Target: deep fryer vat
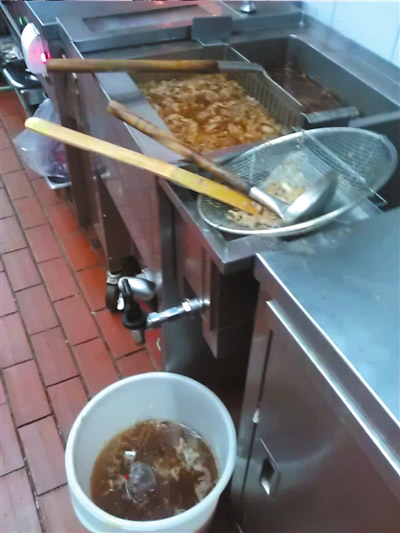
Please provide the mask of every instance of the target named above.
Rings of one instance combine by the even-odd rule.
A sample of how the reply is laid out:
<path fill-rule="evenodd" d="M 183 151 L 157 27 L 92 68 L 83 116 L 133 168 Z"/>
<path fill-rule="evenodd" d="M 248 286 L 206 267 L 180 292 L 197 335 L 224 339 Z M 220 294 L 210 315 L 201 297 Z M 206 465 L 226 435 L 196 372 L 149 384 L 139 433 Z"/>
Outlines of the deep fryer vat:
<path fill-rule="evenodd" d="M 303 56 L 307 53 L 307 47 L 289 39 L 271 40 L 267 43 L 263 43 L 264 58 L 258 60 L 273 79 L 302 104 L 306 113 L 332 110 L 336 108 L 343 107 L 348 105 L 344 98 L 339 95 L 320 79 L 318 68 L 308 64 Z M 251 43 L 237 45 L 238 51 L 242 50 L 250 55 L 259 54 Z"/>
<path fill-rule="evenodd" d="M 270 78 L 247 72 L 241 72 L 239 73 L 228 73 L 227 77 L 237 82 L 241 85 L 248 95 L 256 99 L 268 113 L 270 113 L 284 128 L 288 132 L 294 127 L 300 126 L 303 119 L 301 115 L 301 105 L 298 103 Z M 151 56 L 151 59 L 214 59 L 221 60 L 246 61 L 248 60 L 228 45 L 221 45 L 217 46 L 208 46 L 205 48 L 189 50 L 181 53 L 166 53 L 155 56 Z M 136 84 L 141 84 L 153 80 L 158 81 L 174 79 L 181 79 L 190 76 L 190 74 L 166 73 L 138 73 L 131 76 L 133 80 Z"/>
<path fill-rule="evenodd" d="M 342 101 L 344 106 L 355 106 L 361 115 L 372 115 L 396 110 L 396 106 L 389 100 L 322 52 L 296 36 L 291 36 L 268 38 L 261 40 L 250 41 L 234 44 L 234 49 L 251 61 L 261 64 L 268 73 L 269 68 L 283 67 L 287 65 L 291 65 L 306 73 L 323 87 L 330 90 Z M 332 110 L 332 120 L 338 110 Z M 356 117 L 348 116 L 352 119 Z"/>

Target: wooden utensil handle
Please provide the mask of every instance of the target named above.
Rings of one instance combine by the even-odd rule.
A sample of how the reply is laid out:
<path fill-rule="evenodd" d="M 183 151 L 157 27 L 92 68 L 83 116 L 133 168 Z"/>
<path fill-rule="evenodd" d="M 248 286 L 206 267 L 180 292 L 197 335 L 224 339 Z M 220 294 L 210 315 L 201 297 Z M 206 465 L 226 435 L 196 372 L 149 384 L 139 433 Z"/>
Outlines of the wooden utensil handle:
<path fill-rule="evenodd" d="M 203 169 L 236 189 L 241 191 L 247 194 L 251 187 L 239 177 L 210 160 L 175 138 L 172 134 L 158 127 L 137 115 L 125 106 L 115 101 L 111 101 L 108 105 L 107 110 L 115 116 L 156 140 L 182 156 L 187 160 L 193 162 Z"/>
<path fill-rule="evenodd" d="M 199 175 L 151 157 L 70 129 L 39 118 L 32 117 L 25 120 L 25 127 L 30 130 L 48 136 L 61 142 L 87 151 L 91 151 L 141 169 L 147 170 L 154 174 L 172 181 L 177 184 L 252 214 L 256 214 L 260 211 L 261 207 L 243 194 Z"/>
<path fill-rule="evenodd" d="M 218 60 L 158 60 L 138 59 L 130 60 L 108 59 L 56 59 L 49 59 L 46 66 L 48 73 L 62 72 L 67 73 L 71 72 L 80 73 L 109 72 L 173 72 L 188 73 L 192 72 L 201 73 L 215 73 L 219 72 Z"/>
<path fill-rule="evenodd" d="M 110 101 L 107 107 L 107 111 L 123 121 L 131 125 L 142 132 L 158 140 L 160 138 L 167 139 L 175 142 L 183 147 L 187 147 L 181 142 L 177 138 L 168 131 L 162 129 L 136 114 L 127 107 L 116 101 Z"/>

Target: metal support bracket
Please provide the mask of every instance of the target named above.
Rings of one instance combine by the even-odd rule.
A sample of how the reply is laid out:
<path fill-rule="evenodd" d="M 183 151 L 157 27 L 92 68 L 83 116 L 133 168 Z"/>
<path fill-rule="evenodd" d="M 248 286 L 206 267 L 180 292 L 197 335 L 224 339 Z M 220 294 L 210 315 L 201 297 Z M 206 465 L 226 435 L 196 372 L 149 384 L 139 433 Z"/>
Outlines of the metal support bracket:
<path fill-rule="evenodd" d="M 256 13 L 257 10 L 256 5 L 254 1 L 243 1 L 241 7 L 240 6 L 240 11 L 247 14 L 251 14 Z"/>
<path fill-rule="evenodd" d="M 218 17 L 200 17 L 193 19 L 193 22 L 191 32 L 191 39 L 197 41 L 204 46 L 210 45 L 223 44 L 227 43 L 231 37 L 233 25 L 232 17 L 228 16 L 220 16 Z"/>

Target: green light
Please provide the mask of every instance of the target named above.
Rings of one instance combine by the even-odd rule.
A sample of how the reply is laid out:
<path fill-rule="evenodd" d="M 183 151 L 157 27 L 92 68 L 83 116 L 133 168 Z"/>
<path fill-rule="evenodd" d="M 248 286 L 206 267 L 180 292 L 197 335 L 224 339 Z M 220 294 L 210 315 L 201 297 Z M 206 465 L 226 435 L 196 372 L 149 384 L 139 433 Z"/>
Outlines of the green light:
<path fill-rule="evenodd" d="M 21 26 L 24 24 L 24 21 L 22 17 L 20 17 L 19 16 L 18 21 Z"/>

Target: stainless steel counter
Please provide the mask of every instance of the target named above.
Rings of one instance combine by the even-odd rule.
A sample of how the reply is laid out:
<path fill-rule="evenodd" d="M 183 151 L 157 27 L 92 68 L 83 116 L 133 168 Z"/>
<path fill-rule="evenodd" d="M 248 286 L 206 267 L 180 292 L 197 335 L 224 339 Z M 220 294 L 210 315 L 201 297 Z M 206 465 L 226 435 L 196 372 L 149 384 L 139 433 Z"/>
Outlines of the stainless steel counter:
<path fill-rule="evenodd" d="M 267 252 L 257 255 L 256 266 L 256 277 L 266 289 L 272 301 L 279 301 L 279 307 L 300 336 L 304 334 L 313 346 L 311 350 L 316 363 L 328 377 L 353 414 L 368 433 L 392 468 L 392 486 L 394 470 L 400 476 L 400 338 L 399 334 L 400 314 L 400 209 L 396 209 L 345 229 L 327 231 L 295 242 L 284 250 Z"/>
<path fill-rule="evenodd" d="M 255 276 L 260 287 L 239 432 L 238 455 L 232 483 L 233 510 L 242 532 L 250 533 L 306 531 L 312 533 L 339 531 L 392 533 L 399 530 L 400 474 L 400 301 L 400 208 L 345 228 L 331 228 L 314 235 L 288 243 L 285 249 L 266 251 L 256 256 Z"/>
<path fill-rule="evenodd" d="M 257 255 L 256 277 L 261 278 L 263 269 L 273 276 L 277 284 L 274 290 L 285 293 L 285 298 L 293 300 L 295 306 L 302 310 L 341 355 L 346 366 L 369 391 L 374 398 L 400 426 L 400 337 L 399 333 L 400 315 L 400 208 L 342 230 L 332 230 L 297 241 L 293 247 L 288 244 L 286 248 L 279 251 L 273 250 Z"/>

